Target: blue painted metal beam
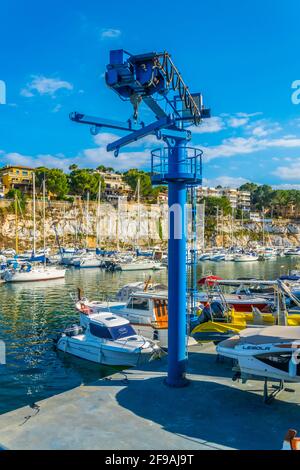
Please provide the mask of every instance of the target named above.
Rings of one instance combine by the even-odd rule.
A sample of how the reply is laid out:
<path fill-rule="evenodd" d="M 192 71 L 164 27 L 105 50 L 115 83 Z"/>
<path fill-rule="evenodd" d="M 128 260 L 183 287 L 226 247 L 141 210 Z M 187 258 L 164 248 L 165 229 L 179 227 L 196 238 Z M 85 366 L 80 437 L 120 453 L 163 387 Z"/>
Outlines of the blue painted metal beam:
<path fill-rule="evenodd" d="M 163 110 L 161 106 L 159 106 L 152 96 L 145 96 L 144 95 L 143 100 L 147 106 L 151 109 L 157 118 L 157 119 L 168 116 L 167 115 L 167 113 Z"/>
<path fill-rule="evenodd" d="M 150 134 L 153 134 L 161 129 L 172 125 L 174 121 L 171 117 L 167 116 L 154 122 L 127 135 L 110 144 L 107 145 L 107 151 L 111 151 L 118 150 L 122 147 L 138 140 Z"/>
<path fill-rule="evenodd" d="M 132 123 L 129 119 L 127 122 L 116 121 L 87 115 L 76 112 L 70 114 L 70 119 L 75 122 L 89 125 L 101 128 L 101 127 L 112 128 L 110 129 L 129 131 L 138 127 Z"/>

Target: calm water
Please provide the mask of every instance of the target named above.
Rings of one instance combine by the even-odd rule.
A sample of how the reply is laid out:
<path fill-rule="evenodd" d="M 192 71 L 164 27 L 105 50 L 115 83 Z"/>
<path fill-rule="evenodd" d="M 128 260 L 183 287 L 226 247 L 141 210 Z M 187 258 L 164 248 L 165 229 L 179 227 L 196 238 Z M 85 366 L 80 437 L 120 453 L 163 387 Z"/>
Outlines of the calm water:
<path fill-rule="evenodd" d="M 0 413 L 14 409 L 73 388 L 83 383 L 87 383 L 114 372 L 111 368 L 98 366 L 55 351 L 53 347 L 53 339 L 66 325 L 78 320 L 70 294 L 76 294 L 76 288 L 81 287 L 89 298 L 96 298 L 102 295 L 111 295 L 126 283 L 144 279 L 144 273 L 109 273 L 96 269 L 68 270 L 65 279 L 40 283 L 0 285 L 0 338 L 6 342 L 7 354 L 7 364 L 0 367 Z M 226 278 L 249 276 L 272 279 L 296 266 L 297 259 L 290 257 L 272 261 L 248 263 L 221 263 L 203 262 L 199 267 L 199 276 L 211 272 Z M 167 273 L 163 271 L 155 273 L 154 277 L 157 282 L 166 283 Z"/>

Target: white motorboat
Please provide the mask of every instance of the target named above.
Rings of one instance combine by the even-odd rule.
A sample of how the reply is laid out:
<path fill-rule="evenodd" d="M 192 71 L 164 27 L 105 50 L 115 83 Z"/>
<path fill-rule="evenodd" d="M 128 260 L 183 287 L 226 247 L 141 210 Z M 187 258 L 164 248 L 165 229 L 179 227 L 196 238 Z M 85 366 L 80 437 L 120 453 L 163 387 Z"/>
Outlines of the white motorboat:
<path fill-rule="evenodd" d="M 1 251 L 1 254 L 5 256 L 6 257 L 12 257 L 16 256 L 16 251 L 14 249 L 8 248 L 10 249 L 5 249 Z"/>
<path fill-rule="evenodd" d="M 250 262 L 257 261 L 259 258 L 259 256 L 254 254 L 237 254 L 236 256 L 235 254 L 234 261 L 237 262 Z"/>
<path fill-rule="evenodd" d="M 86 250 L 82 249 L 82 250 L 75 249 L 77 248 L 63 248 L 61 249 L 59 254 L 60 256 L 60 260 L 61 264 L 66 265 L 72 265 L 73 259 L 76 258 L 77 258 L 86 253 Z"/>
<path fill-rule="evenodd" d="M 228 357 L 236 360 L 238 365 L 238 371 L 239 376 L 246 380 L 252 376 L 262 377 L 266 379 L 275 379 L 292 382 L 300 382 L 300 376 L 299 354 L 300 350 L 300 327 L 280 326 L 272 326 L 261 328 L 250 328 L 240 331 L 239 335 L 234 336 L 221 342 L 217 346 L 217 352 L 222 356 Z"/>
<path fill-rule="evenodd" d="M 76 257 L 72 259 L 71 263 L 74 267 L 81 268 L 99 268 L 102 266 L 103 262 L 95 253 L 89 252 L 89 253 Z"/>
<path fill-rule="evenodd" d="M 121 262 L 117 264 L 116 268 L 118 268 L 123 271 L 136 271 L 155 270 L 161 270 L 166 269 L 166 266 L 160 262 L 158 262 L 154 260 L 149 260 L 145 259 L 147 260 L 135 260 L 127 262 Z"/>
<path fill-rule="evenodd" d="M 30 282 L 43 281 L 64 278 L 65 276 L 66 270 L 54 267 L 42 266 L 33 267 L 29 266 L 25 266 L 20 269 L 7 269 L 3 275 L 3 279 L 7 282 Z"/>
<path fill-rule="evenodd" d="M 220 251 L 221 252 L 218 252 L 213 255 L 211 255 L 210 260 L 213 261 L 219 262 L 220 261 L 224 261 L 226 253 L 224 250 L 224 252 Z"/>
<path fill-rule="evenodd" d="M 226 253 L 224 251 L 222 248 L 217 249 L 215 248 L 203 253 L 199 256 L 199 260 L 202 261 L 215 261 L 219 256 L 223 257 L 221 256 Z"/>
<path fill-rule="evenodd" d="M 56 345 L 59 350 L 96 363 L 111 366 L 134 366 L 146 362 L 159 356 L 161 351 L 159 347 L 156 343 L 136 334 L 135 330 L 126 319 L 107 311 L 101 313 L 93 314 L 86 318 L 86 322 L 85 327 L 75 325 L 64 332 L 58 340 Z"/>
<path fill-rule="evenodd" d="M 138 333 L 152 340 L 157 340 L 162 348 L 168 348 L 168 294 L 166 290 L 160 291 L 148 292 L 138 291 L 130 293 L 128 301 L 122 301 L 118 300 L 110 302 L 100 301 L 91 301 L 85 298 L 79 299 L 76 303 L 76 308 L 80 313 L 80 324 L 84 327 L 89 320 L 89 316 L 93 314 L 109 310 L 111 313 L 116 314 L 125 318 L 133 325 Z M 195 340 L 189 336 L 188 341 L 188 345 L 196 344 Z"/>
<path fill-rule="evenodd" d="M 212 256 L 212 252 L 204 252 L 206 253 L 202 253 L 199 257 L 199 261 L 203 261 L 210 260 L 211 256 Z"/>
<path fill-rule="evenodd" d="M 285 255 L 290 256 L 300 256 L 300 248 L 298 247 L 294 249 L 290 249 L 285 252 Z"/>

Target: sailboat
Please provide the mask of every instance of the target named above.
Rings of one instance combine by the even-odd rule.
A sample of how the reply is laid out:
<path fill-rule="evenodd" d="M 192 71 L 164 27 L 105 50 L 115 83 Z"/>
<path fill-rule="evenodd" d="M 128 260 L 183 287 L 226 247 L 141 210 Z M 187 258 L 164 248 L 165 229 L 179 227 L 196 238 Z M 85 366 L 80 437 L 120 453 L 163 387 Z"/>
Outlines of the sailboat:
<path fill-rule="evenodd" d="M 42 257 L 44 261 L 43 265 L 37 266 L 33 266 L 29 262 L 22 265 L 16 265 L 12 268 L 7 269 L 2 278 L 7 282 L 26 282 L 43 281 L 57 279 L 65 277 L 65 269 L 61 269 L 56 267 L 50 267 L 46 265 L 46 256 Z M 33 212 L 33 246 L 32 257 L 34 260 L 36 253 L 36 200 L 35 179 L 35 175 L 33 172 L 33 204 L 32 208 Z M 43 183 L 43 251 L 46 252 L 45 220 L 45 203 L 46 199 L 45 192 L 45 179 Z"/>
<path fill-rule="evenodd" d="M 97 247 L 96 249 L 96 253 L 87 251 L 88 249 L 89 212 L 89 192 L 87 193 L 86 210 L 86 252 L 78 256 L 74 256 L 71 262 L 71 265 L 78 268 L 98 268 L 102 267 L 103 260 L 99 259 L 97 255 Z M 99 230 L 100 205 L 101 182 L 99 182 L 98 195 L 97 207 L 96 220 L 96 244 L 98 244 L 100 235 Z"/>

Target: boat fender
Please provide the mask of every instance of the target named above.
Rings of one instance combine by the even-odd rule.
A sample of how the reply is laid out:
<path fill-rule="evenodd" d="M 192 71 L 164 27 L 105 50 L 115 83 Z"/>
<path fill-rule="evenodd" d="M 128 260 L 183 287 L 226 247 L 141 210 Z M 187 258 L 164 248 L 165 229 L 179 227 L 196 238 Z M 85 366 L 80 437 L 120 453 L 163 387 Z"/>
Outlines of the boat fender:
<path fill-rule="evenodd" d="M 85 315 L 89 315 L 91 313 L 91 309 L 86 305 L 82 303 L 81 304 L 80 309 L 82 313 L 87 314 Z"/>

